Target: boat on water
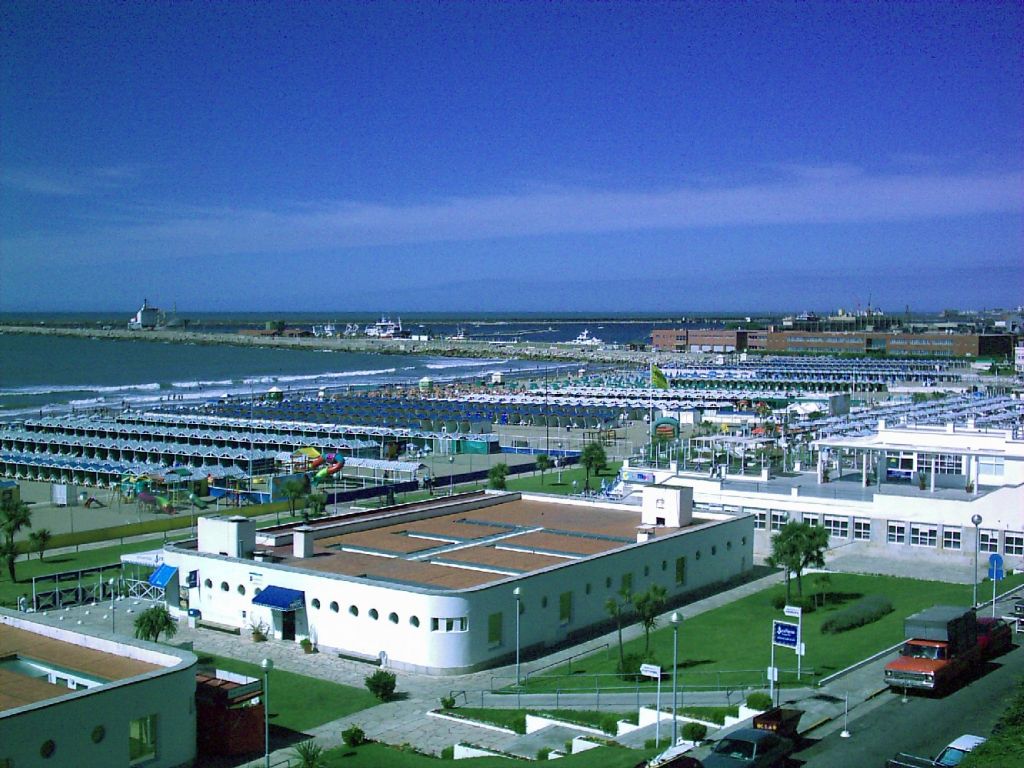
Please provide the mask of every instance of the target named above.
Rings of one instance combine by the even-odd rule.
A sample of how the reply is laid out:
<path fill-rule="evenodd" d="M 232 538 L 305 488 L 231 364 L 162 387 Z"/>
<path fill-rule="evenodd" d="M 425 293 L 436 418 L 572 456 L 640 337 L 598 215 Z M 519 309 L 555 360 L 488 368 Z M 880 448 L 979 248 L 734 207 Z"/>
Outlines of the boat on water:
<path fill-rule="evenodd" d="M 463 327 L 459 326 L 457 329 L 455 334 L 447 338 L 451 341 L 466 341 L 468 338 Z"/>
<path fill-rule="evenodd" d="M 367 337 L 384 339 L 397 338 L 404 338 L 409 336 L 409 332 L 403 330 L 400 317 L 395 322 L 386 316 L 382 316 L 380 320 L 374 324 L 365 326 L 364 333 Z"/>
<path fill-rule="evenodd" d="M 601 339 L 590 335 L 589 329 L 585 329 L 571 342 L 571 344 L 583 346 L 598 346 L 604 343 Z"/>
<path fill-rule="evenodd" d="M 315 337 L 332 338 L 337 334 L 336 328 L 333 322 L 321 325 L 314 325 L 312 329 Z"/>

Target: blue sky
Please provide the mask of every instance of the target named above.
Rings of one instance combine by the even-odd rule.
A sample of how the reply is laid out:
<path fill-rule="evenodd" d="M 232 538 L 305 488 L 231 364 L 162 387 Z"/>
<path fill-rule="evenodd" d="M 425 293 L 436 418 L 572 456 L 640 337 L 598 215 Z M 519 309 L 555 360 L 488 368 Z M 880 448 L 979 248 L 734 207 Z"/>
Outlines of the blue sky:
<path fill-rule="evenodd" d="M 850 308 L 870 302 L 886 309 L 1013 306 L 1024 302 L 1024 17 L 1021 3 L 377 3 L 43 3 L 8 0 L 0 15 L 0 311 L 134 309 L 142 297 L 181 310 L 286 310 L 658 311 Z"/>

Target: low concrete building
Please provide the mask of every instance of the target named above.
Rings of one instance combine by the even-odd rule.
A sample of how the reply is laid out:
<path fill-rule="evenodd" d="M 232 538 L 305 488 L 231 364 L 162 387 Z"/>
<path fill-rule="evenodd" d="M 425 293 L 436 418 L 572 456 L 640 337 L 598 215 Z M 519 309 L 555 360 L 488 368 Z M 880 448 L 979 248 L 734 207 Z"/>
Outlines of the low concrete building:
<path fill-rule="evenodd" d="M 679 602 L 690 592 L 738 577 L 752 567 L 753 519 L 711 514 L 692 515 L 692 495 L 684 488 L 654 487 L 645 491 L 643 507 L 519 493 L 476 493 L 324 520 L 305 526 L 282 526 L 259 531 L 245 518 L 202 518 L 196 541 L 165 545 L 164 560 L 178 568 L 187 607 L 201 613 L 202 620 L 235 627 L 261 629 L 273 639 L 297 642 L 303 638 L 353 657 L 379 660 L 391 666 L 429 672 L 463 672 L 514 660 L 518 654 L 578 641 L 609 623 L 605 601 L 624 588 L 636 594 L 657 583 L 665 588 L 670 602 Z"/>
<path fill-rule="evenodd" d="M 31 621 L 31 614 L 16 614 L 0 609 L 0 766 L 64 766 L 68 768 L 104 768 L 143 765 L 154 768 L 190 766 L 196 755 L 195 695 L 197 658 L 192 654 L 175 648 L 117 638 L 96 637 Z"/>

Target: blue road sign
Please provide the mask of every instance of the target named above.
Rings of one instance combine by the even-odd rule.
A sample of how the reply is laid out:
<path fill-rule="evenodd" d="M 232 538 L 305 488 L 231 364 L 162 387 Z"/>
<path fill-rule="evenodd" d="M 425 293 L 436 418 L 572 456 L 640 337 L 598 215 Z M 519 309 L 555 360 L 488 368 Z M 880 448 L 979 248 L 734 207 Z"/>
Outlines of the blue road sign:
<path fill-rule="evenodd" d="M 1005 573 L 1003 569 L 1004 562 L 1002 556 L 998 554 L 991 554 L 989 558 L 988 578 L 993 581 L 1001 580 L 1005 577 Z"/>
<path fill-rule="evenodd" d="M 799 625 L 780 621 L 773 621 L 773 644 L 794 649 L 798 648 L 799 638 Z"/>

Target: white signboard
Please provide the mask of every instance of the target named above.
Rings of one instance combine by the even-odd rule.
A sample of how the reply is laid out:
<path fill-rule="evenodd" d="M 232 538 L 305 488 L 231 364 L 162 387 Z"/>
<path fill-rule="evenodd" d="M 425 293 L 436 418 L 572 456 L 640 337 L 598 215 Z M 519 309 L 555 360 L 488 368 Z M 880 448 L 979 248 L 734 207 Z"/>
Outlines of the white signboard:
<path fill-rule="evenodd" d="M 657 679 L 661 679 L 661 667 L 656 665 L 648 664 L 642 664 L 640 670 L 641 674 L 644 676 Z"/>
<path fill-rule="evenodd" d="M 788 606 L 788 605 L 784 607 L 784 615 L 788 617 L 795 618 L 800 618 L 802 614 L 802 608 L 797 606 Z"/>
<path fill-rule="evenodd" d="M 778 667 L 769 666 L 767 669 L 768 676 L 768 680 L 774 682 L 778 681 Z"/>

